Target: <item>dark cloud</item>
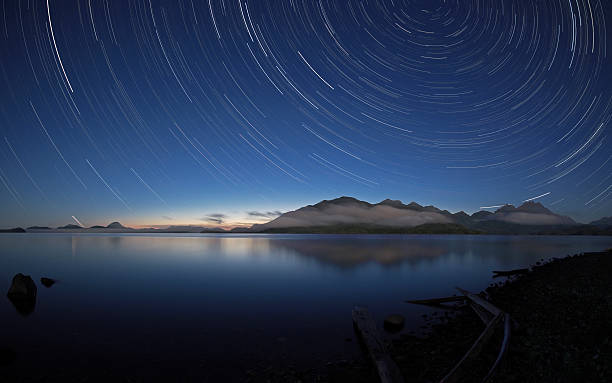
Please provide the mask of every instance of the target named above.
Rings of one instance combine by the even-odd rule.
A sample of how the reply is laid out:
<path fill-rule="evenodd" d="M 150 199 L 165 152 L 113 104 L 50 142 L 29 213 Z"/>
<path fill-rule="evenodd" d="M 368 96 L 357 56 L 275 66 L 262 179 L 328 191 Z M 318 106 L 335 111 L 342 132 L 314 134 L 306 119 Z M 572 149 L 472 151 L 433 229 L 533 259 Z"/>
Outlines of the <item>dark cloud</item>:
<path fill-rule="evenodd" d="M 208 222 L 209 222 L 217 224 L 222 224 L 227 216 L 227 215 L 220 213 L 214 213 L 198 219 L 201 221 Z"/>
<path fill-rule="evenodd" d="M 259 217 L 270 218 L 279 216 L 283 213 L 282 212 L 277 210 L 278 211 L 269 211 L 265 212 L 259 211 L 251 211 L 247 212 L 249 216 L 254 217 Z"/>

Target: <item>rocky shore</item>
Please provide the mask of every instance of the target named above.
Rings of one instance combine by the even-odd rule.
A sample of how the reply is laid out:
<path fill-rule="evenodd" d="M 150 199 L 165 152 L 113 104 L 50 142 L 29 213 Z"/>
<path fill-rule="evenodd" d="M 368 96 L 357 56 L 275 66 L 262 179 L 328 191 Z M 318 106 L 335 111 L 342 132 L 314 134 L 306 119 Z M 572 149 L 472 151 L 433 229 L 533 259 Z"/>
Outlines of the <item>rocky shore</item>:
<path fill-rule="evenodd" d="M 513 328 L 508 352 L 491 382 L 611 382 L 612 376 L 612 249 L 604 252 L 587 253 L 539 262 L 532 266 L 529 273 L 503 278 L 480 293 L 495 305 L 511 315 Z M 424 336 L 403 335 L 389 344 L 389 349 L 407 382 L 438 382 L 463 356 L 483 329 L 484 325 L 469 306 L 462 304 L 448 305 L 426 318 L 428 325 Z M 338 382 L 376 382 L 377 378 L 374 369 L 364 360 L 330 362 L 324 367 L 303 372 L 275 370 L 249 377 L 247 381 Z M 477 359 L 470 362 L 460 382 L 480 382 L 497 356 L 502 336 L 501 328 L 494 336 Z"/>
<path fill-rule="evenodd" d="M 531 272 L 490 286 L 483 294 L 495 305 L 510 314 L 513 320 L 513 331 L 509 349 L 504 361 L 491 382 L 612 382 L 612 289 L 612 251 L 596 253 L 586 253 L 533 265 Z M 431 333 L 426 338 L 404 337 L 394 344 L 394 355 L 405 376 L 413 382 L 425 382 L 438 381 L 466 351 L 483 327 L 474 313 L 467 307 L 461 307 L 456 315 L 445 321 L 432 319 Z M 501 334 L 497 334 L 488 347 L 471 365 L 463 381 L 469 382 L 480 381 L 497 355 Z"/>

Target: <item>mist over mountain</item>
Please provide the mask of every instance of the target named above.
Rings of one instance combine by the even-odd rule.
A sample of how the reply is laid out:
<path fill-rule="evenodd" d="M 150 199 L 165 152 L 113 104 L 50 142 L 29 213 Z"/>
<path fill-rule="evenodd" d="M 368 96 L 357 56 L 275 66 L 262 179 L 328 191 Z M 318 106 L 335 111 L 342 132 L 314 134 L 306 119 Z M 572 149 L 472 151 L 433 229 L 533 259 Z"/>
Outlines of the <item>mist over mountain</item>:
<path fill-rule="evenodd" d="M 210 227 L 191 225 L 173 225 L 166 228 L 152 228 L 136 229 L 127 227 L 116 221 L 104 226 L 98 225 L 86 228 L 74 224 L 70 224 L 53 229 L 47 227 L 35 226 L 28 227 L 27 231 L 56 231 L 127 233 L 344 233 L 365 234 L 369 233 L 424 234 L 519 234 L 612 235 L 612 217 L 605 217 L 586 225 L 575 222 L 571 217 L 556 214 L 538 202 L 528 201 L 517 207 L 507 204 L 493 212 L 481 210 L 470 215 L 462 211 L 454 213 L 440 209 L 432 205 L 423 206 L 415 202 L 405 204 L 401 201 L 388 199 L 374 204 L 351 197 L 344 196 L 330 200 L 326 200 L 285 213 L 264 224 L 255 224 L 251 227 L 237 227 L 229 231 L 221 227 Z"/>
<path fill-rule="evenodd" d="M 471 215 L 461 211 L 454 214 L 431 205 L 427 206 L 422 206 L 415 202 L 405 204 L 401 201 L 387 199 L 375 204 L 371 204 L 351 197 L 341 197 L 333 200 L 326 200 L 284 214 L 265 224 L 253 225 L 252 231 L 277 231 L 281 229 L 352 225 L 360 225 L 395 228 L 412 228 L 423 225 L 435 224 L 460 225 L 468 229 L 473 229 L 488 232 L 487 228 L 492 227 L 499 231 L 506 227 L 510 232 L 517 226 L 555 226 L 576 225 L 575 221 L 569 217 L 556 214 L 537 202 L 527 202 L 518 207 L 511 205 L 505 205 L 494 212 L 480 211 Z"/>
<path fill-rule="evenodd" d="M 454 223 L 453 219 L 433 206 L 424 207 L 414 203 L 405 205 L 399 201 L 385 200 L 375 205 L 349 197 L 341 197 L 330 201 L 325 200 L 317 204 L 304 207 L 284 214 L 265 224 L 253 225 L 252 229 L 256 231 L 277 228 L 302 227 L 348 224 L 363 224 L 396 227 L 411 227 L 431 223 Z"/>
<path fill-rule="evenodd" d="M 556 214 L 551 211 L 538 202 L 529 201 L 518 207 L 514 207 L 513 205 L 506 205 L 498 209 L 494 214 L 478 219 L 485 220 L 494 220 L 517 224 L 524 225 L 572 225 L 577 223 L 572 218 Z"/>

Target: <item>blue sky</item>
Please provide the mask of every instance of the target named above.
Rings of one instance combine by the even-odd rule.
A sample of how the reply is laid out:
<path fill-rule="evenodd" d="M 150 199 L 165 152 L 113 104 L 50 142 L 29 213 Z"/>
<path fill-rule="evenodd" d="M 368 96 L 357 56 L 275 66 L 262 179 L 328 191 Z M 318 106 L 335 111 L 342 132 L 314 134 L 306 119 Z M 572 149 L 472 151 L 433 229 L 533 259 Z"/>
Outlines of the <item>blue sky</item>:
<path fill-rule="evenodd" d="M 612 214 L 612 148 L 610 144 L 612 101 L 610 70 L 610 5 L 604 2 L 446 1 L 384 1 L 258 2 L 196 1 L 75 2 L 5 3 L 0 24 L 0 133 L 0 226 L 63 225 L 76 217 L 87 226 L 118 220 L 128 225 L 219 224 L 227 226 L 257 222 L 269 218 L 248 212 L 279 212 L 347 194 L 373 203 L 388 198 L 431 204 L 447 210 L 473 212 L 482 207 L 523 201 L 543 194 L 539 201 L 554 210 L 584 222 Z"/>

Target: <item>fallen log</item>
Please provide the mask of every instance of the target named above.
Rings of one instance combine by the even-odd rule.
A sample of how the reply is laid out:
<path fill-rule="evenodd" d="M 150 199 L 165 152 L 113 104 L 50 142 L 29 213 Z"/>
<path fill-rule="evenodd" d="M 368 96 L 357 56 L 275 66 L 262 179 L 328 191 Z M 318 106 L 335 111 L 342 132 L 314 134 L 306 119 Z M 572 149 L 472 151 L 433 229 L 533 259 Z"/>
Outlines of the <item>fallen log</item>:
<path fill-rule="evenodd" d="M 505 271 L 493 270 L 492 272 L 495 274 L 494 277 L 509 276 L 521 274 L 525 274 L 529 272 L 529 268 L 524 268 L 520 269 L 510 270 Z"/>
<path fill-rule="evenodd" d="M 480 306 L 474 303 L 470 303 L 470 306 L 473 310 L 475 312 L 485 325 L 489 325 L 487 324 L 492 320 L 493 316 L 493 315 L 484 309 Z"/>
<path fill-rule="evenodd" d="M 508 348 L 510 336 L 511 324 L 511 319 L 509 314 L 504 312 L 485 299 L 478 295 L 457 287 L 457 290 L 464 295 L 443 298 L 420 300 L 410 300 L 405 302 L 410 303 L 432 305 L 448 302 L 464 300 L 469 300 L 469 304 L 486 326 L 482 332 L 462 358 L 439 383 L 449 383 L 458 382 L 465 371 L 465 363 L 470 360 L 478 357 L 484 346 L 492 336 L 496 327 L 503 319 L 504 323 L 504 336 L 500 350 L 494 363 L 489 370 L 482 382 L 487 383 L 494 374 Z"/>
<path fill-rule="evenodd" d="M 430 305 L 437 305 L 443 303 L 461 301 L 465 300 L 467 298 L 464 296 L 450 296 L 452 297 L 436 298 L 432 299 L 414 300 L 407 300 L 404 302 L 413 304 Z"/>
<path fill-rule="evenodd" d="M 376 325 L 367 308 L 361 307 L 355 307 L 352 312 L 352 316 L 354 327 L 359 337 L 363 342 L 368 353 L 377 370 L 381 383 L 403 383 L 404 380 L 398 367 L 391 358 L 382 339 L 379 334 Z"/>
<path fill-rule="evenodd" d="M 459 291 L 463 294 L 469 299 L 473 302 L 479 305 L 486 310 L 495 316 L 499 316 L 498 315 L 503 312 L 498 308 L 493 305 L 489 302 L 478 295 L 469 292 L 469 291 L 456 287 L 458 291 Z"/>
<path fill-rule="evenodd" d="M 496 326 L 504 315 L 501 312 L 492 319 L 486 327 L 463 357 L 453 368 L 439 383 L 452 383 L 458 381 L 464 372 L 464 364 L 469 360 L 478 356 L 483 347 L 493 334 Z"/>
<path fill-rule="evenodd" d="M 504 335 L 500 351 L 496 360 L 483 380 L 482 383 L 487 383 L 493 376 L 495 372 L 506 352 L 508 348 L 510 339 L 511 327 L 511 318 L 509 314 L 505 312 L 504 319 Z"/>

